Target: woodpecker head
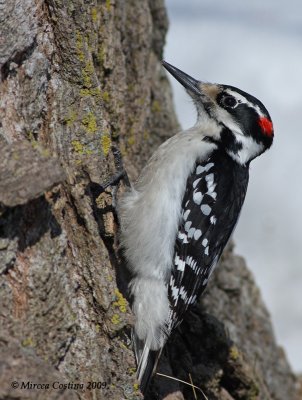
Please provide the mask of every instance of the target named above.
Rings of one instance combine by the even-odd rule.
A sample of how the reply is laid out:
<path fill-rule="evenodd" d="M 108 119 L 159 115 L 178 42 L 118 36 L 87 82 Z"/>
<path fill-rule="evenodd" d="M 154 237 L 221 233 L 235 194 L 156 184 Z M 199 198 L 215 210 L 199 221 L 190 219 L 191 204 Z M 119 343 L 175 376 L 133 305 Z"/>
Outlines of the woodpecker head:
<path fill-rule="evenodd" d="M 213 128 L 209 130 L 209 140 L 216 142 L 224 147 L 226 151 L 234 160 L 243 165 L 245 165 L 269 148 L 272 144 L 274 135 L 273 126 L 269 113 L 264 106 L 259 100 L 245 92 L 232 86 L 217 84 L 204 83 L 195 79 L 173 66 L 163 60 L 163 65 L 185 88 L 194 101 L 198 113 L 197 125 L 203 126 L 206 122 Z"/>

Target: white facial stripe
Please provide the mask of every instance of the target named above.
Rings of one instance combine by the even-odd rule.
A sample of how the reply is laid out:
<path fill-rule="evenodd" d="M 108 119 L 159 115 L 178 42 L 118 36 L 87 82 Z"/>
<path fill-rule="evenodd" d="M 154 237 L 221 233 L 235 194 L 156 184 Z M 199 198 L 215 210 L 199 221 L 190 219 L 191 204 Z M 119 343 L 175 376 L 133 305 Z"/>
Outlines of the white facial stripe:
<path fill-rule="evenodd" d="M 242 165 L 245 165 L 248 161 L 252 159 L 258 155 L 262 152 L 264 148 L 263 144 L 260 144 L 255 141 L 250 137 L 246 136 L 242 136 L 242 137 L 236 139 L 242 144 L 242 149 L 240 149 L 237 153 L 229 152 L 229 154 L 231 157 Z"/>
<path fill-rule="evenodd" d="M 226 89 L 225 92 L 234 97 L 238 102 L 239 103 L 245 104 L 249 107 L 255 109 L 259 117 L 265 117 L 265 116 L 261 111 L 258 105 L 256 105 L 248 101 L 245 97 L 238 93 L 230 89 Z"/>
<path fill-rule="evenodd" d="M 245 136 L 241 128 L 233 118 L 231 114 L 221 107 L 216 107 L 216 113 L 218 120 L 223 121 L 223 124 L 234 133 L 237 143 L 242 143 L 242 148 L 235 153 L 229 150 L 229 155 L 236 161 L 242 165 L 244 165 L 251 159 L 255 157 L 263 151 L 263 145 L 256 142 L 253 138 L 249 136 Z M 231 90 L 227 89 L 228 94 L 233 96 L 239 101 L 246 104 L 250 107 L 256 109 L 254 105 L 246 100 L 243 96 Z M 257 110 L 258 115 L 262 115 L 259 106 Z"/>
<path fill-rule="evenodd" d="M 241 129 L 241 128 L 233 118 L 230 113 L 229 113 L 224 109 L 220 107 L 217 107 L 216 110 L 216 116 L 219 121 L 223 121 L 223 124 L 232 131 L 232 132 L 237 133 L 240 135 L 244 135 Z"/>

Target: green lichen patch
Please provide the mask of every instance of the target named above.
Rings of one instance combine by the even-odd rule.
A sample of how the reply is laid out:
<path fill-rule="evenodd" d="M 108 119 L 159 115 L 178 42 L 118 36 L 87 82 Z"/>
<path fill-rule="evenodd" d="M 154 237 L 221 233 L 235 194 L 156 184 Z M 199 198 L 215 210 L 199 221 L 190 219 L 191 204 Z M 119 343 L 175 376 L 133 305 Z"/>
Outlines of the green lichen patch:
<path fill-rule="evenodd" d="M 139 391 L 139 384 L 138 383 L 134 383 L 133 386 L 134 391 L 137 392 Z"/>
<path fill-rule="evenodd" d="M 117 299 L 113 304 L 114 307 L 118 307 L 121 312 L 125 313 L 127 310 L 127 301 L 123 296 L 118 289 L 115 289 L 115 295 Z"/>
<path fill-rule="evenodd" d="M 96 118 L 94 114 L 92 112 L 88 112 L 83 118 L 81 122 L 82 122 L 83 126 L 84 126 L 87 133 L 92 134 L 96 133 L 98 129 L 97 124 Z"/>
<path fill-rule="evenodd" d="M 77 118 L 77 112 L 76 114 L 75 110 L 70 110 L 68 114 L 65 118 L 64 120 L 67 126 L 69 126 L 69 127 L 73 125 Z"/>
<path fill-rule="evenodd" d="M 82 88 L 80 91 L 80 96 L 85 97 L 89 96 L 96 97 L 101 97 L 101 92 L 100 88 L 96 87 L 97 88 Z"/>
<path fill-rule="evenodd" d="M 91 10 L 91 16 L 92 20 L 94 23 L 97 22 L 98 16 L 97 8 L 93 7 Z"/>
<path fill-rule="evenodd" d="M 143 106 L 145 104 L 146 98 L 144 97 L 142 97 L 137 100 L 137 104 L 140 106 Z"/>
<path fill-rule="evenodd" d="M 153 113 L 159 113 L 161 111 L 161 107 L 159 101 L 155 100 L 154 100 L 152 104 L 151 109 Z"/>
<path fill-rule="evenodd" d="M 39 144 L 35 137 L 33 132 L 31 131 L 30 130 L 27 134 L 29 140 L 33 148 L 37 149 L 39 145 Z"/>
<path fill-rule="evenodd" d="M 73 140 L 71 143 L 75 152 L 81 155 L 85 154 L 84 153 L 84 145 L 78 140 Z"/>
<path fill-rule="evenodd" d="M 119 315 L 117 314 L 113 314 L 112 318 L 111 319 L 112 324 L 117 325 L 121 323 L 121 320 Z"/>
<path fill-rule="evenodd" d="M 128 84 L 127 88 L 127 92 L 130 93 L 134 92 L 135 86 L 133 83 L 129 83 L 131 84 Z"/>
<path fill-rule="evenodd" d="M 143 139 L 147 141 L 148 139 L 149 141 L 150 136 L 149 132 L 146 130 L 145 130 L 143 134 Z"/>
<path fill-rule="evenodd" d="M 84 42 L 83 37 L 79 31 L 76 31 L 76 47 L 78 55 L 79 60 L 82 62 L 84 62 L 85 58 L 84 49 Z"/>
<path fill-rule="evenodd" d="M 104 64 L 105 58 L 105 50 L 104 46 L 100 45 L 99 48 L 97 57 L 98 61 L 101 66 Z"/>
<path fill-rule="evenodd" d="M 46 158 L 51 156 L 51 153 L 49 149 L 41 145 L 35 137 L 33 132 L 32 131 L 28 131 L 30 132 L 27 132 L 27 136 L 33 148 L 39 152 L 40 154 L 41 155 Z M 18 154 L 15 154 L 15 152 L 12 156 L 15 160 L 18 159 Z"/>
<path fill-rule="evenodd" d="M 133 133 L 132 135 L 127 138 L 127 143 L 129 146 L 133 146 L 135 143 L 135 137 Z"/>
<path fill-rule="evenodd" d="M 31 337 L 29 337 L 27 338 L 23 340 L 22 339 L 21 345 L 24 347 L 35 347 L 35 343 Z"/>
<path fill-rule="evenodd" d="M 128 373 L 131 375 L 134 375 L 136 372 L 136 368 L 131 367 L 131 368 L 128 369 Z"/>
<path fill-rule="evenodd" d="M 91 88 L 92 84 L 92 76 L 94 71 L 94 67 L 92 61 L 88 61 L 85 65 L 86 66 L 82 69 L 83 85 L 83 86 L 87 88 Z"/>
<path fill-rule="evenodd" d="M 239 351 L 237 347 L 236 346 L 232 346 L 230 349 L 229 354 L 231 359 L 235 361 L 239 358 Z"/>
<path fill-rule="evenodd" d="M 103 153 L 106 157 L 109 153 L 111 146 L 111 139 L 109 133 L 106 133 L 102 135 L 101 140 L 101 144 L 103 152 Z"/>
<path fill-rule="evenodd" d="M 109 93 L 106 91 L 105 90 L 102 94 L 102 98 L 105 103 L 109 103 L 110 99 Z"/>
<path fill-rule="evenodd" d="M 88 148 L 78 140 L 73 140 L 71 143 L 75 152 L 79 155 L 83 156 L 84 155 L 90 155 L 94 152 L 92 150 Z"/>

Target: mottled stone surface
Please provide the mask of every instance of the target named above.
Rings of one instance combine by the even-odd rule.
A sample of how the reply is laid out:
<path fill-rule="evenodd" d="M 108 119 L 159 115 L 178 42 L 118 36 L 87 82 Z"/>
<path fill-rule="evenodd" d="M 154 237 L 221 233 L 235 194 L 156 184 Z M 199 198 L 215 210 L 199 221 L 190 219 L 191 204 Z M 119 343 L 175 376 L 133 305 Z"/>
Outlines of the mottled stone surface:
<path fill-rule="evenodd" d="M 19 141 L 9 145 L 3 144 L 0 149 L 0 204 L 12 207 L 26 203 L 47 191 L 57 184 L 61 182 L 66 178 L 58 159 L 50 156 L 48 151 L 32 144 L 27 141 Z"/>
<path fill-rule="evenodd" d="M 2 205 L 0 212 L 0 327 L 10 334 L 6 338 L 11 349 L 18 343 L 20 347 L 15 356 L 23 367 L 28 348 L 44 366 L 36 378 L 42 380 L 51 380 L 54 368 L 65 381 L 82 382 L 94 381 L 108 383 L 105 390 L 96 389 L 77 394 L 84 399 L 139 399 L 140 395 L 135 384 L 133 351 L 129 348 L 129 333 L 132 316 L 126 301 L 116 286 L 115 257 L 116 216 L 112 207 L 112 196 L 110 188 L 103 193 L 102 188 L 120 169 L 119 161 L 112 150 L 119 147 L 130 176 L 136 176 L 138 165 L 142 165 L 154 147 L 177 126 L 171 102 L 169 85 L 160 64 L 167 25 L 166 13 L 162 0 L 103 1 L 9 0 L 0 2 L 0 140 L 2 159 L 0 163 L 0 201 Z M 13 396 L 11 388 L 2 385 L 5 374 L 0 376 L 1 400 Z M 23 398 L 22 392 L 14 392 L 14 398 Z M 31 370 L 32 358 L 28 357 L 28 368 Z"/>
<path fill-rule="evenodd" d="M 0 398 L 8 400 L 16 399 L 41 400 L 74 400 L 78 399 L 77 392 L 85 392 L 79 385 L 77 387 L 76 382 L 71 382 L 68 390 L 68 380 L 64 377 L 53 367 L 47 362 L 36 356 L 35 352 L 29 347 L 20 345 L 19 341 L 10 337 L 9 332 L 2 331 L 0 338 L 0 374 L 1 378 L 0 393 Z"/>

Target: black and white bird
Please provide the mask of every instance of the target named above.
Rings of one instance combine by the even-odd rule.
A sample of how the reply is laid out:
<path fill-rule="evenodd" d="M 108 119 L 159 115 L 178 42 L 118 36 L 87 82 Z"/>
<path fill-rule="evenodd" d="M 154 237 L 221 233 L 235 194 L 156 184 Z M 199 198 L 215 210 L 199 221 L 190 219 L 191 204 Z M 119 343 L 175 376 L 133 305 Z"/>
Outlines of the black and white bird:
<path fill-rule="evenodd" d="M 194 101 L 197 111 L 197 123 L 191 128 L 177 134 L 163 143 L 153 155 L 143 170 L 138 180 L 123 196 L 119 203 L 119 213 L 121 221 L 121 239 L 128 265 L 133 277 L 130 283 L 130 291 L 133 298 L 133 309 L 136 319 L 133 335 L 135 353 L 138 366 L 137 373 L 141 388 L 144 392 L 154 372 L 162 350 L 171 332 L 182 320 L 187 310 L 203 292 L 237 222 L 247 189 L 250 162 L 269 148 L 273 141 L 273 126 L 268 111 L 261 102 L 254 97 L 232 86 L 206 83 L 197 80 L 164 61 L 163 66 L 182 84 Z"/>

